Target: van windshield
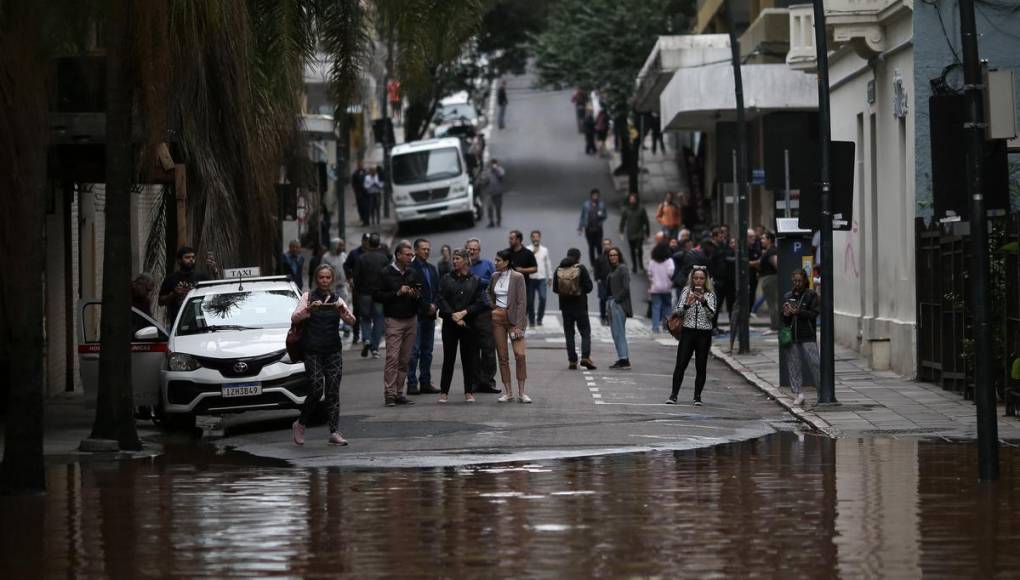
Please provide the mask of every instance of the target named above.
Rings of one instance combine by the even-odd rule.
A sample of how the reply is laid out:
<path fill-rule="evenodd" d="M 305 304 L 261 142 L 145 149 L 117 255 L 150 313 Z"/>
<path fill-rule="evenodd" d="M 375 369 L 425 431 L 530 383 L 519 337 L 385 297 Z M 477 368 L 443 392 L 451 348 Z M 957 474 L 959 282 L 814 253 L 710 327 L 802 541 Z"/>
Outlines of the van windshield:
<path fill-rule="evenodd" d="M 458 148 L 453 147 L 426 150 L 401 154 L 393 157 L 393 183 L 401 185 L 414 184 L 451 178 L 460 175 L 462 171 Z"/>

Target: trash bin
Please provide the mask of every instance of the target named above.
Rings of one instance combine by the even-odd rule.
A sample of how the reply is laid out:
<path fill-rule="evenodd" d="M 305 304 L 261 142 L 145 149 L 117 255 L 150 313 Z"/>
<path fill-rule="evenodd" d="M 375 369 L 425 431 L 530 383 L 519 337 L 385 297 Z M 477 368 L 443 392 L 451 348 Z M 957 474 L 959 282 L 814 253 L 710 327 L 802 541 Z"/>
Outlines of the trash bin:
<path fill-rule="evenodd" d="M 791 273 L 797 268 L 804 269 L 813 287 L 813 280 L 814 254 L 812 246 L 812 231 L 800 229 L 797 218 L 778 218 L 776 233 L 778 257 L 778 270 L 777 279 L 779 291 L 779 303 L 781 308 L 783 296 L 792 289 Z M 780 364 L 780 386 L 789 386 L 788 373 L 785 359 L 780 352 L 779 360 Z"/>

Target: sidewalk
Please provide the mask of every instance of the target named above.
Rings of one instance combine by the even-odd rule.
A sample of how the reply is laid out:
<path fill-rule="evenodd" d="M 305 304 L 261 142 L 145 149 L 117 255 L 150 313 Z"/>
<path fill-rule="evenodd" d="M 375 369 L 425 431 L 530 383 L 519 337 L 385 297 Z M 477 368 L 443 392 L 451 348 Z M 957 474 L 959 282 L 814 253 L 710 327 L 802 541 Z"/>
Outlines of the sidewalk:
<path fill-rule="evenodd" d="M 865 360 L 852 350 L 837 345 L 835 355 L 835 396 L 839 404 L 816 406 L 815 390 L 809 387 L 805 389 L 806 400 L 803 408 L 795 407 L 789 387 L 779 388 L 779 357 L 778 340 L 775 335 L 762 337 L 752 328 L 752 353 L 745 355 L 730 353 L 728 335 L 719 336 L 712 348 L 712 354 L 800 419 L 822 432 L 834 436 L 858 433 L 976 439 L 976 413 L 974 403 L 953 392 L 944 390 L 936 385 L 910 380 L 889 371 L 872 371 Z M 1020 441 L 1020 421 L 1004 416 L 1004 406 L 999 405 L 998 433 L 1001 440 Z"/>

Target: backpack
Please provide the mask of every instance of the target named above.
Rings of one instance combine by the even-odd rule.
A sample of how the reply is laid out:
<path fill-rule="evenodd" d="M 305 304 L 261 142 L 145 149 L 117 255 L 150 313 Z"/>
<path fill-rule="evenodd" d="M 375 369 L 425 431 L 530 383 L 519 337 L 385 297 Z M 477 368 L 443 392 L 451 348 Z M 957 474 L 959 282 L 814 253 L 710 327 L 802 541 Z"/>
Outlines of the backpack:
<path fill-rule="evenodd" d="M 556 272 L 558 293 L 565 296 L 579 296 L 582 294 L 581 287 L 581 271 L 579 265 L 575 265 L 567 267 L 559 267 Z"/>

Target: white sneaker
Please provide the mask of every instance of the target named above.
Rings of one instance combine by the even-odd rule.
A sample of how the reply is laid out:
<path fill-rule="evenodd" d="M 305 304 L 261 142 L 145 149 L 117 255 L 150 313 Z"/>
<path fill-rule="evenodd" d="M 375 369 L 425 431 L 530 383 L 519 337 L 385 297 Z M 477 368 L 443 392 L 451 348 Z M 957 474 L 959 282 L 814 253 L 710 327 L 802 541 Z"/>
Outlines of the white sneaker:
<path fill-rule="evenodd" d="M 515 399 L 511 396 L 505 394 L 500 396 L 497 400 L 498 402 L 503 403 L 507 402 L 511 402 Z"/>
<path fill-rule="evenodd" d="M 529 395 L 525 394 L 518 398 L 521 403 L 528 403 L 528 404 L 532 403 L 532 400 Z"/>
<path fill-rule="evenodd" d="M 805 398 L 803 394 L 804 393 L 801 393 L 797 395 L 795 399 L 794 404 L 798 406 L 802 406 L 804 402 Z"/>

